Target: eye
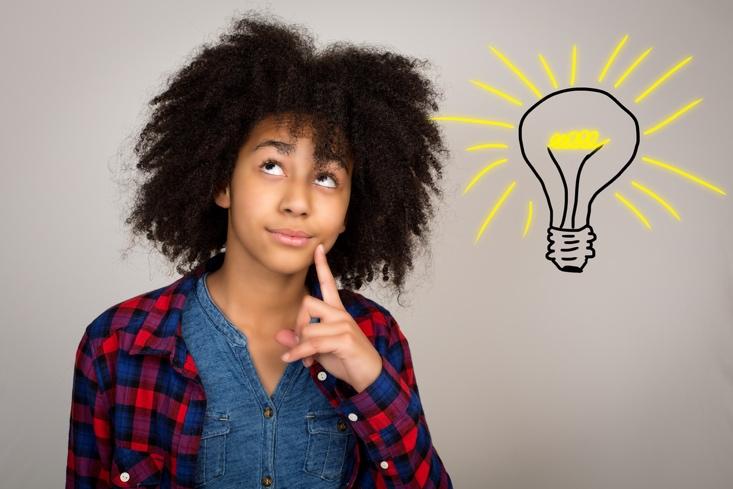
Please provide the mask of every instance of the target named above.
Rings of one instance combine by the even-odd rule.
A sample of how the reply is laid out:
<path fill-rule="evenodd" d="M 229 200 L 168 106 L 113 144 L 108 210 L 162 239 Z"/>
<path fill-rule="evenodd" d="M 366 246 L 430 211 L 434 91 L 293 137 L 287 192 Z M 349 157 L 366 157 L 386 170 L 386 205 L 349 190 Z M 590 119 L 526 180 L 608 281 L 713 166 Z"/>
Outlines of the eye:
<path fill-rule="evenodd" d="M 280 166 L 278 165 L 280 164 L 273 160 L 266 160 L 265 162 L 261 164 L 259 168 L 264 168 L 264 167 L 273 165 Z"/>
<path fill-rule="evenodd" d="M 330 178 L 333 180 L 334 184 L 331 186 L 325 186 L 328 188 L 336 188 L 338 185 L 338 179 L 332 173 L 328 172 L 324 172 L 319 175 L 319 179 L 321 177 L 325 177 Z"/>
<path fill-rule="evenodd" d="M 324 177 L 333 179 L 333 185 L 321 185 L 327 188 L 336 188 L 339 184 L 338 180 L 334 174 L 330 172 L 323 172 L 319 174 L 317 180 Z M 272 166 L 276 166 L 280 167 L 280 165 L 276 160 L 268 159 L 258 167 L 262 169 L 266 167 Z M 267 170 L 266 173 L 270 173 Z"/>

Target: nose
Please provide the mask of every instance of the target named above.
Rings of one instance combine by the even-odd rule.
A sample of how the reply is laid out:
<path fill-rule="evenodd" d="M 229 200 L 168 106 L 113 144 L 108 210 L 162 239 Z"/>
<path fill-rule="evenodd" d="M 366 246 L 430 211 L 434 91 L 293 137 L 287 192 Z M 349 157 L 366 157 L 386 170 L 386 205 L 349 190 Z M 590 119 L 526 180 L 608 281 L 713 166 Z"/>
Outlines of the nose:
<path fill-rule="evenodd" d="M 310 194 L 311 188 L 309 182 L 303 182 L 299 179 L 293 178 L 285 185 L 285 189 L 281 203 L 281 211 L 291 213 L 298 215 L 305 215 L 309 212 L 310 206 Z"/>

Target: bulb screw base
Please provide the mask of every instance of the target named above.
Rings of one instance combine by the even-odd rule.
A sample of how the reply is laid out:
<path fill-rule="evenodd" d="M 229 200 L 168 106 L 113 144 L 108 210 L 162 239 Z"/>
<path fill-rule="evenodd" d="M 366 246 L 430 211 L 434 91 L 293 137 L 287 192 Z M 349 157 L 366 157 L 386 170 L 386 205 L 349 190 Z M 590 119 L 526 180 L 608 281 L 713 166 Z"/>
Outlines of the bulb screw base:
<path fill-rule="evenodd" d="M 554 263 L 561 271 L 578 273 L 582 271 L 588 259 L 595 256 L 595 251 L 592 246 L 592 242 L 597 238 L 590 225 L 586 225 L 578 229 L 567 229 L 557 228 L 550 226 L 548 229 L 548 251 L 545 257 Z"/>

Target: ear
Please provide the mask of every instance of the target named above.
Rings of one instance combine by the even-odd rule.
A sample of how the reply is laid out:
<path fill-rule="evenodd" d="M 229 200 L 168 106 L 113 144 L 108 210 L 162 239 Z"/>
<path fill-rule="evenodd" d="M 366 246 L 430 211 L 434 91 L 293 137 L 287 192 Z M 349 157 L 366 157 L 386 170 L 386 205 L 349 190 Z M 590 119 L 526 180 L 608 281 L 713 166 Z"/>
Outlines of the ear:
<path fill-rule="evenodd" d="M 229 208 L 231 204 L 230 189 L 229 184 L 223 189 L 221 190 L 215 195 L 214 200 L 216 204 L 223 208 Z"/>

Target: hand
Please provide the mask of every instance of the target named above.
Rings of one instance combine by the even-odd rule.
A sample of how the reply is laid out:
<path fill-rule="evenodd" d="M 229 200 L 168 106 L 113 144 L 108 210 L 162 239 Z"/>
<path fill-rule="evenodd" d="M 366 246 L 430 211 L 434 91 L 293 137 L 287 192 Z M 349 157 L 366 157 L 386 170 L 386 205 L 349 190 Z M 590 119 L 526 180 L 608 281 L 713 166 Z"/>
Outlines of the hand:
<path fill-rule="evenodd" d="M 277 332 L 275 339 L 282 344 L 291 348 L 281 359 L 290 362 L 302 359 L 305 366 L 309 367 L 315 359 L 331 374 L 349 384 L 359 393 L 376 380 L 382 370 L 382 358 L 371 342 L 344 307 L 340 299 L 335 280 L 328 265 L 323 243 L 316 247 L 314 260 L 323 298 L 322 301 L 310 295 L 305 296 L 299 311 L 294 331 L 289 329 L 283 329 Z M 320 317 L 320 323 L 310 323 L 310 317 Z"/>

